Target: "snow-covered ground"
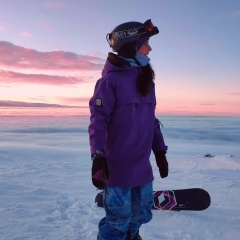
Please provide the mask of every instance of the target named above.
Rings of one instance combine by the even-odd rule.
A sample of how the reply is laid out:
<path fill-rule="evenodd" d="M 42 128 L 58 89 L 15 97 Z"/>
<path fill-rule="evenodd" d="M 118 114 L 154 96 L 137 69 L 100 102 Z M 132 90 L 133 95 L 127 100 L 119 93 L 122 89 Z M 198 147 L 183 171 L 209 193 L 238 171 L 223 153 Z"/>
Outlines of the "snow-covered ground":
<path fill-rule="evenodd" d="M 0 117 L 0 239 L 5 240 L 41 239 L 64 240 L 96 240 L 98 222 L 104 215 L 104 210 L 96 206 L 94 199 L 98 191 L 91 185 L 91 165 L 87 131 L 88 117 Z M 144 240 L 234 240 L 239 239 L 240 233 L 240 127 L 240 118 L 182 117 L 162 117 L 160 119 L 164 125 L 163 132 L 169 151 L 167 155 L 170 167 L 169 177 L 163 180 L 159 177 L 153 156 L 151 158 L 155 176 L 154 185 L 154 190 L 167 189 L 175 189 L 197 187 L 204 188 L 210 193 L 212 201 L 211 205 L 208 209 L 199 212 L 187 211 L 174 212 L 168 211 L 154 211 L 152 221 L 141 228 L 140 233 Z M 212 157 L 204 157 L 208 153 Z"/>

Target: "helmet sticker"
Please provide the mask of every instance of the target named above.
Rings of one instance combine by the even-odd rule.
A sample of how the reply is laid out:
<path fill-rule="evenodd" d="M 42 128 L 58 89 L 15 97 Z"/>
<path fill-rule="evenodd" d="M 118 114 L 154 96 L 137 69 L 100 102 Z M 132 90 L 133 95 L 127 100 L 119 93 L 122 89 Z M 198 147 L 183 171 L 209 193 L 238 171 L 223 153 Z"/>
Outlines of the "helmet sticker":
<path fill-rule="evenodd" d="M 146 33 L 146 32 L 145 28 L 141 27 L 142 28 L 137 28 L 123 31 L 113 32 L 112 33 L 109 37 L 113 39 L 117 39 L 116 40 L 120 38 L 130 37 L 141 34 Z"/>

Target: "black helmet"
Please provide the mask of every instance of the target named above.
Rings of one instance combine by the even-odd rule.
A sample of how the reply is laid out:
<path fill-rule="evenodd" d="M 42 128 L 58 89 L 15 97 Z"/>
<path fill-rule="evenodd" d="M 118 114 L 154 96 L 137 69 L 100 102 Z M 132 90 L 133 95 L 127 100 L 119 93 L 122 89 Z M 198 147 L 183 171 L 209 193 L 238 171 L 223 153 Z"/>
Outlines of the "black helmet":
<path fill-rule="evenodd" d="M 158 28 L 153 25 L 151 21 L 151 18 L 144 23 L 136 22 L 127 22 L 120 25 L 115 28 L 114 29 L 111 33 L 107 34 L 106 38 L 113 52 L 118 52 L 118 54 L 124 57 L 134 57 L 136 53 L 136 45 L 138 40 L 143 37 L 150 37 L 159 33 L 159 32 Z"/>

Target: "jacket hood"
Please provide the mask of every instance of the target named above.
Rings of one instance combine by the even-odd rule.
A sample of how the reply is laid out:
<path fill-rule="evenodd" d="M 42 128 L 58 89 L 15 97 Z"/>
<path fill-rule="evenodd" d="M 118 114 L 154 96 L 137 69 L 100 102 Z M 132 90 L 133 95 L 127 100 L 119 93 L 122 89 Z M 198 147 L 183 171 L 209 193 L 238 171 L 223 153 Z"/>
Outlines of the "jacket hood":
<path fill-rule="evenodd" d="M 108 57 L 102 72 L 102 77 L 106 76 L 107 74 L 111 72 L 132 71 L 136 71 L 136 68 L 132 67 L 127 61 L 121 58 L 117 55 L 109 52 Z"/>

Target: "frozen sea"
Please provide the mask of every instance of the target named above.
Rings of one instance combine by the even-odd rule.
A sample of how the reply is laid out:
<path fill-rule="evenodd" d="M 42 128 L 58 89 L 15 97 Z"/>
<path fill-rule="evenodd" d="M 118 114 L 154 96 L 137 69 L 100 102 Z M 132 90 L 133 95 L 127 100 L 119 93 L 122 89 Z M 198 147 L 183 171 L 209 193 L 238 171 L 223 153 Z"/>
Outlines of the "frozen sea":
<path fill-rule="evenodd" d="M 94 199 L 98 191 L 91 185 L 91 164 L 87 128 L 89 121 L 89 116 L 46 117 L 42 116 L 35 117 L 25 116 L 1 116 L 0 121 L 0 240 L 46 239 L 53 240 L 96 240 L 98 222 L 104 215 L 104 210 L 96 206 Z M 167 156 L 170 167 L 169 177 L 165 179 L 160 178 L 152 154 L 151 159 L 154 172 L 154 190 L 176 189 L 198 187 L 206 189 L 211 195 L 212 202 L 209 208 L 201 212 L 187 211 L 174 212 L 170 211 L 154 211 L 152 221 L 141 228 L 140 233 L 144 240 L 234 240 L 239 239 L 240 233 L 240 117 L 166 116 L 158 117 L 163 125 L 162 131 L 169 149 Z"/>

